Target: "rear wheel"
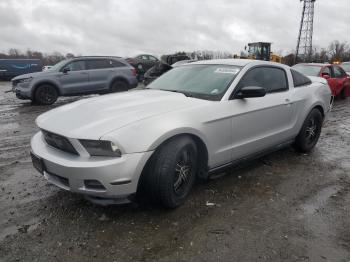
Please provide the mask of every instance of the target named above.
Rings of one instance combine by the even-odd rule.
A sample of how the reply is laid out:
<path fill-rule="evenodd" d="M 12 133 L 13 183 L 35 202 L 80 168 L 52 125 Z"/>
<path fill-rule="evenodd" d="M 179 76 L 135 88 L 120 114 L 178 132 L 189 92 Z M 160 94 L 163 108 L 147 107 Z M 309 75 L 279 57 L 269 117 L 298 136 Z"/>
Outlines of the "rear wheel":
<path fill-rule="evenodd" d="M 159 149 L 154 157 L 151 161 L 151 164 L 146 175 L 145 185 L 147 193 L 149 193 L 153 199 L 161 203 L 164 207 L 171 208 L 177 207 L 184 203 L 185 200 L 192 188 L 196 178 L 197 166 L 197 160 L 198 152 L 195 142 L 189 137 L 184 136 L 177 138 L 171 140 Z"/>
<path fill-rule="evenodd" d="M 55 87 L 51 85 L 45 84 L 44 85 L 40 85 L 35 91 L 34 98 L 34 102 L 43 105 L 50 105 L 57 101 L 58 95 L 58 93 Z"/>
<path fill-rule="evenodd" d="M 309 114 L 304 122 L 300 132 L 297 137 L 294 144 L 295 148 L 300 152 L 302 152 L 306 153 L 312 150 L 317 143 L 320 136 L 323 122 L 323 117 L 321 112 L 317 109 L 313 109 Z"/>
<path fill-rule="evenodd" d="M 112 84 L 110 90 L 110 92 L 115 93 L 113 92 L 118 92 L 127 91 L 129 88 L 129 86 L 125 81 L 121 80 L 115 80 Z"/>

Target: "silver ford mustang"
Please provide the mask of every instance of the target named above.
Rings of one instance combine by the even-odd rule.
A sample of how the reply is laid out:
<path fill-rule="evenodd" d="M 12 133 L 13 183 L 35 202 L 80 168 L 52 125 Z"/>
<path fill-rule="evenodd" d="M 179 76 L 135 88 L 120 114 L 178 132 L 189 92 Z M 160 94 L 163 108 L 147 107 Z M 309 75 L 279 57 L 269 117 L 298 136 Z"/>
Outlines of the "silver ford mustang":
<path fill-rule="evenodd" d="M 284 65 L 275 63 L 247 60 L 212 60 L 187 64 L 173 69 L 149 85 L 146 89 L 86 99 L 54 109 L 39 116 L 36 121 L 40 131 L 32 139 L 31 143 L 33 164 L 50 183 L 69 191 L 85 194 L 89 199 L 98 203 L 122 203 L 139 195 L 148 196 L 166 207 L 174 208 L 182 204 L 197 179 L 205 179 L 219 170 L 240 161 L 256 157 L 288 145 L 293 145 L 298 151 L 308 152 L 315 146 L 320 136 L 322 124 L 330 108 L 331 93 L 326 81 L 320 78 L 311 79 Z"/>

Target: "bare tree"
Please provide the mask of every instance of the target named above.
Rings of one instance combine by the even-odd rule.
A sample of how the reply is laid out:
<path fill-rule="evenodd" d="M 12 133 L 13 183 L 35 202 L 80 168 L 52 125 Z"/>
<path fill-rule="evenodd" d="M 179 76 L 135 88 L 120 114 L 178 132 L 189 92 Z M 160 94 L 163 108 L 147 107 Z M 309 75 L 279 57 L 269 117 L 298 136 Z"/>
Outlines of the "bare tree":
<path fill-rule="evenodd" d="M 346 54 L 347 49 L 349 48 L 346 42 L 342 42 L 342 43 L 337 40 L 334 40 L 329 46 L 329 53 L 331 57 L 331 61 L 332 63 L 338 61 L 338 62 L 342 62 L 347 55 Z"/>
<path fill-rule="evenodd" d="M 10 48 L 8 52 L 9 58 L 20 58 L 21 54 L 19 50 L 14 48 Z"/>

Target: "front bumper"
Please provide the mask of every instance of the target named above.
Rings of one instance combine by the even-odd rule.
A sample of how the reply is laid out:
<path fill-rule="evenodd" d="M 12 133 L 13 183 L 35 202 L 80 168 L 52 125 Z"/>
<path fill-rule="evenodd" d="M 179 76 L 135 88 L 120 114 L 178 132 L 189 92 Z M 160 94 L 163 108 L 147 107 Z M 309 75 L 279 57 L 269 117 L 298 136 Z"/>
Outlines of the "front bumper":
<path fill-rule="evenodd" d="M 153 151 L 140 153 L 126 154 L 119 158 L 103 157 L 93 157 L 73 155 L 59 150 L 48 145 L 45 141 L 41 132 L 38 132 L 31 140 L 32 153 L 37 156 L 42 160 L 45 169 L 43 173 L 44 177 L 51 183 L 63 189 L 73 192 L 84 194 L 90 196 L 102 198 L 110 198 L 121 199 L 126 198 L 130 195 L 136 193 L 139 178 L 144 167 L 148 159 L 152 155 Z M 87 186 L 85 182 L 90 180 L 98 181 L 105 188 L 92 188 Z"/>
<path fill-rule="evenodd" d="M 12 86 L 12 90 L 16 95 L 17 98 L 22 99 L 31 99 L 32 94 L 30 86 L 30 83 L 19 83 L 14 86 Z"/>

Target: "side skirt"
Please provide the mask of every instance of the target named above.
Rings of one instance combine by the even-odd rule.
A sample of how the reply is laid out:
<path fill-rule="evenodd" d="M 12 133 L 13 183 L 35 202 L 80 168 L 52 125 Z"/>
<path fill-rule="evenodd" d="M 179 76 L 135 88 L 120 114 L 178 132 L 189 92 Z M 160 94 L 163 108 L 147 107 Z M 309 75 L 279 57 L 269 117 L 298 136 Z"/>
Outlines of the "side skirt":
<path fill-rule="evenodd" d="M 294 140 L 294 139 L 288 141 L 259 152 L 237 159 L 223 165 L 218 166 L 208 170 L 208 179 L 213 179 L 219 177 L 221 173 L 231 168 L 243 163 L 258 159 L 264 156 L 280 150 L 284 148 L 288 147 L 293 144 Z"/>

